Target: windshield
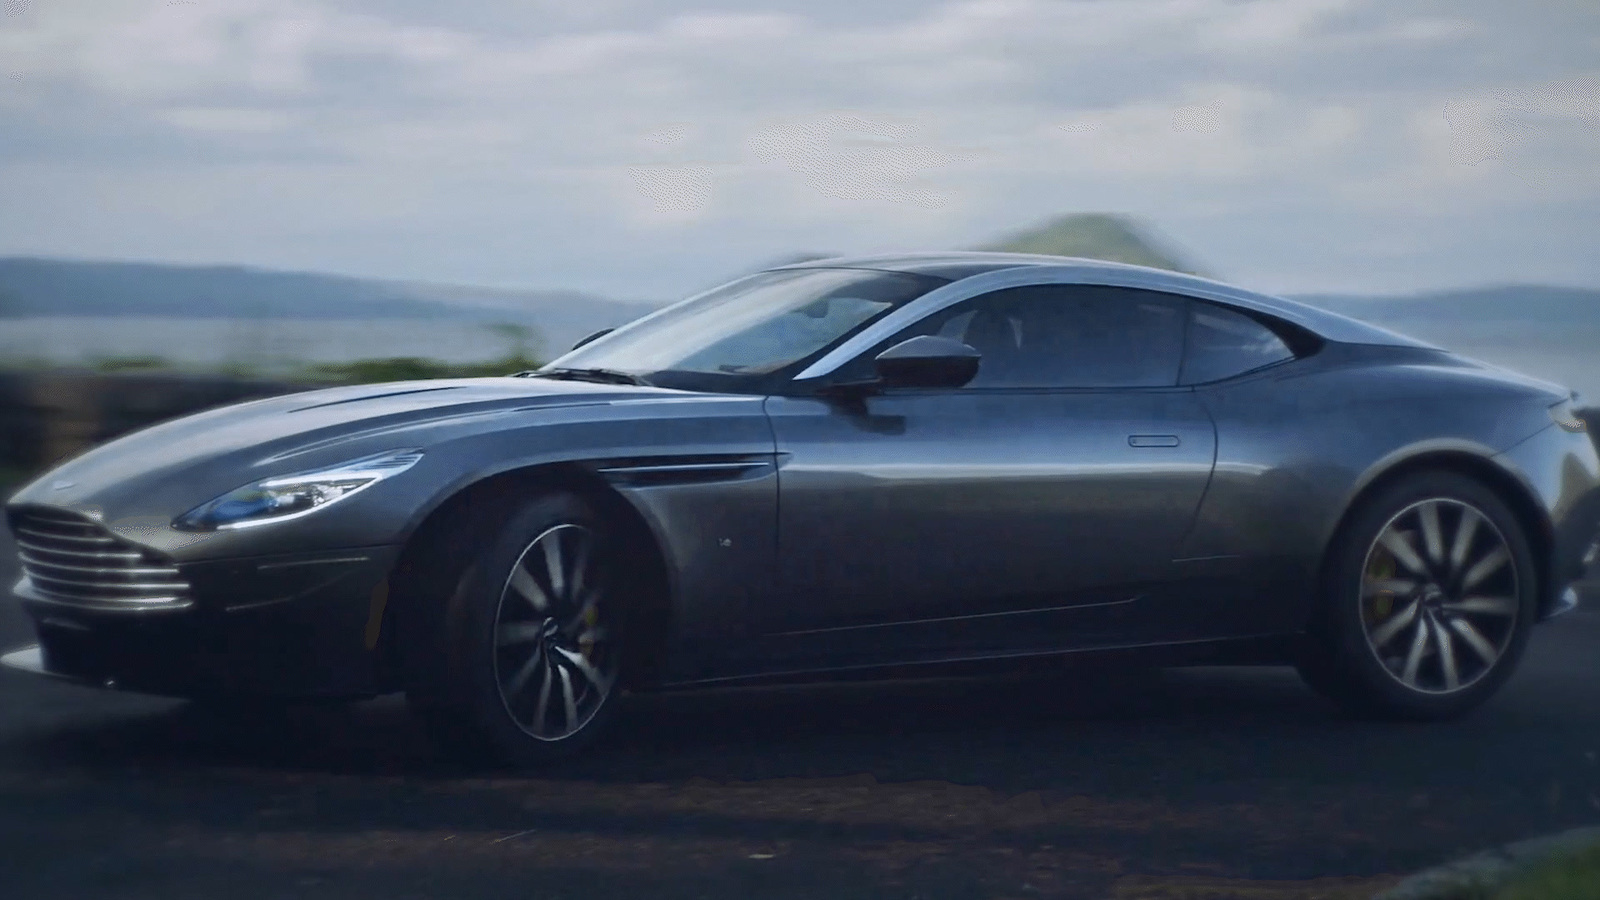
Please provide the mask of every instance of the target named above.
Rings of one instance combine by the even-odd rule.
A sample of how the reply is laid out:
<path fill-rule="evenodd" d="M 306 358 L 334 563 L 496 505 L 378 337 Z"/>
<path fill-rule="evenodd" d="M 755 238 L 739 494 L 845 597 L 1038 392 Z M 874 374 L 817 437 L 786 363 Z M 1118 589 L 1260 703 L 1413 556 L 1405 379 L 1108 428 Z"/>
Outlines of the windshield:
<path fill-rule="evenodd" d="M 544 369 L 601 369 L 652 378 L 667 372 L 732 376 L 769 375 L 820 354 L 875 319 L 947 282 L 932 277 L 861 269 L 808 268 L 770 271 L 747 277 L 685 301 L 566 354 Z"/>

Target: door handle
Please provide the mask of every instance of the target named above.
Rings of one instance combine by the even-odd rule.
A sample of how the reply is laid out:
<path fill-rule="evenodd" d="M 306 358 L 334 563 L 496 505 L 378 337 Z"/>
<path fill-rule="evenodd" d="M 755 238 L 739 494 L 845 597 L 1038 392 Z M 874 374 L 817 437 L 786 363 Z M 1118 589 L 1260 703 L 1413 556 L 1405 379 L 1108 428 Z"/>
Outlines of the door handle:
<path fill-rule="evenodd" d="M 1179 446 L 1179 439 L 1177 435 L 1157 434 L 1137 434 L 1128 436 L 1128 444 L 1133 447 L 1174 447 Z"/>

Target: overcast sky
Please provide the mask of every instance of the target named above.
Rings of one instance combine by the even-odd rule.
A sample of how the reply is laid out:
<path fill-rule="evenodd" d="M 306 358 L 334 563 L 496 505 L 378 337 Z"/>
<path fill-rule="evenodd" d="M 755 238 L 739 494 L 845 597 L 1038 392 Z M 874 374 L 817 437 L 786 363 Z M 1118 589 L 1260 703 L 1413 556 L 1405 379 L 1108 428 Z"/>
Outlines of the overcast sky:
<path fill-rule="evenodd" d="M 848 253 L 972 246 L 1064 211 L 1118 211 L 1139 215 L 1211 272 L 1259 290 L 1388 292 L 1513 280 L 1600 286 L 1600 4 L 1592 0 L 1404 2 L 1371 0 L 980 0 L 753 0 L 703 5 L 632 0 L 105 0 L 0 0 L 0 253 L 254 265 L 481 284 L 577 288 L 650 299 L 673 297 L 760 262 L 803 251 Z"/>

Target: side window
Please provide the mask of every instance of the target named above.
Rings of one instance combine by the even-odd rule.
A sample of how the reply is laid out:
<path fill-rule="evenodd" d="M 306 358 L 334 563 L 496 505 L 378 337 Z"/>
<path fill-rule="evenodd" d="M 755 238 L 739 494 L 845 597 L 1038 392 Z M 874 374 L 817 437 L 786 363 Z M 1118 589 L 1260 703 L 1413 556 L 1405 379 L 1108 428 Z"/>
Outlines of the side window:
<path fill-rule="evenodd" d="M 1182 377 L 1184 384 L 1196 384 L 1220 380 L 1249 372 L 1293 357 L 1294 353 L 1276 333 L 1256 320 L 1239 312 L 1196 301 L 1193 307 Z"/>
<path fill-rule="evenodd" d="M 1175 296 L 1123 288 L 1077 285 L 1050 285 L 1013 288 L 979 296 L 935 315 L 892 340 L 891 344 L 918 334 L 938 334 L 962 340 L 982 353 L 979 372 L 968 388 L 1026 388 L 1159 387 L 1176 385 L 1182 353 L 1186 300 Z"/>

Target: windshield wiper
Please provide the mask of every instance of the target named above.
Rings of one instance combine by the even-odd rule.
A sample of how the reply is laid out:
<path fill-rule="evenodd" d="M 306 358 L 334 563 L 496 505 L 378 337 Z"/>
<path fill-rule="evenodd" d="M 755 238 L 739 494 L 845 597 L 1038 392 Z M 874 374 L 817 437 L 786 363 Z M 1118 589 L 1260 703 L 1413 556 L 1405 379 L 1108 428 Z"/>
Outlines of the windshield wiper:
<path fill-rule="evenodd" d="M 521 372 L 517 373 L 517 377 L 542 377 L 563 380 L 588 381 L 600 383 L 649 386 L 650 382 L 641 376 L 617 370 L 601 368 L 556 368 Z"/>

